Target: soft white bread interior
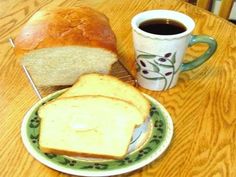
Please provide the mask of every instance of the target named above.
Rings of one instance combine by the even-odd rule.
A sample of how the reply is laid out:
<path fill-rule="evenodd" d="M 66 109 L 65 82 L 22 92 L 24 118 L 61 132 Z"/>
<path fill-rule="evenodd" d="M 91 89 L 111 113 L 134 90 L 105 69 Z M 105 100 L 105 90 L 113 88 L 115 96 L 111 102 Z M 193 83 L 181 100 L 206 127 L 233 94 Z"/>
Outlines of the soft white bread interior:
<path fill-rule="evenodd" d="M 125 101 L 108 97 L 100 96 L 82 96 L 78 97 L 74 97 L 57 99 L 54 101 L 48 103 L 39 109 L 39 116 L 41 119 L 39 144 L 42 152 L 69 155 L 79 155 L 91 157 L 96 157 L 120 159 L 126 155 L 135 126 L 142 118 L 137 108 L 131 104 Z"/>
<path fill-rule="evenodd" d="M 124 82 L 113 76 L 94 73 L 90 74 L 88 74 L 82 75 L 76 83 L 58 98 L 73 97 L 73 96 L 90 95 L 100 95 L 121 99 L 127 101 L 135 105 L 143 116 L 143 121 L 149 116 L 150 106 L 150 105 L 149 101 L 145 98 L 139 90 L 131 85 Z"/>
<path fill-rule="evenodd" d="M 37 86 L 46 86 L 71 85 L 76 81 L 81 74 L 95 72 L 108 74 L 110 72 L 112 64 L 117 61 L 116 42 L 116 37 L 109 24 L 108 18 L 103 14 L 87 7 L 77 7 L 75 8 L 59 8 L 39 11 L 31 17 L 29 21 L 25 25 L 15 40 L 15 54 L 20 60 L 21 64 L 27 68 Z"/>

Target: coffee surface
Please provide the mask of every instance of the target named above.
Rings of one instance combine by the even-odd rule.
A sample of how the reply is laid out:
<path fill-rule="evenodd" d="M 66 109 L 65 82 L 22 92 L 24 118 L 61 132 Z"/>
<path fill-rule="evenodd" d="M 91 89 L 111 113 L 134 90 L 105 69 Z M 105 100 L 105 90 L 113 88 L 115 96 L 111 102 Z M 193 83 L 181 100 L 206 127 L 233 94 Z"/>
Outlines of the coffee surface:
<path fill-rule="evenodd" d="M 170 19 L 152 19 L 150 20 L 149 20 L 142 22 L 139 26 L 140 29 L 146 32 L 159 35 L 172 35 L 181 33 L 185 31 L 186 31 L 186 27 L 181 23 L 177 21 Z"/>

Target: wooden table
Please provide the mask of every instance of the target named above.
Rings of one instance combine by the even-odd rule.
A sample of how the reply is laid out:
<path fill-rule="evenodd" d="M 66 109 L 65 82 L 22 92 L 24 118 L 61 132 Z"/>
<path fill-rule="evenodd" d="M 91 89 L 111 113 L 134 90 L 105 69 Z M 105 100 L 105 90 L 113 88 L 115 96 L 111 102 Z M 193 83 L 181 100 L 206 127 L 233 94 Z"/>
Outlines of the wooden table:
<path fill-rule="evenodd" d="M 24 23 L 37 11 L 44 8 L 49 8 L 57 6 L 74 6 L 85 5 L 90 6 L 104 13 L 110 18 L 110 22 L 118 40 L 118 48 L 120 60 L 128 67 L 132 74 L 135 74 L 134 57 L 131 34 L 130 19 L 139 12 L 150 9 L 173 9 L 187 14 L 193 18 L 196 22 L 195 34 L 207 34 L 212 36 L 218 41 L 218 47 L 217 51 L 211 59 L 199 68 L 191 71 L 182 73 L 178 85 L 174 88 L 164 92 L 153 92 L 139 88 L 144 92 L 154 97 L 167 108 L 172 117 L 175 127 L 173 140 L 165 155 L 160 158 L 149 165 L 141 169 L 122 176 L 129 176 L 188 177 L 192 176 L 203 177 L 236 177 L 236 171 L 236 54 L 236 30 L 235 26 L 221 18 L 217 17 L 206 11 L 183 2 L 175 0 L 141 0 L 137 1 L 125 0 L 114 1 L 110 0 L 29 0 L 25 1 L 17 0 L 0 1 L 0 56 L 1 60 L 0 65 L 0 150 L 0 176 L 4 177 L 61 176 L 70 176 L 51 169 L 43 165 L 30 156 L 23 145 L 20 134 L 20 130 L 23 116 L 32 105 L 38 100 L 14 55 L 13 50 L 8 42 L 8 37 L 13 37 L 17 34 Z M 199 55 L 205 50 L 205 46 L 199 45 L 189 49 L 185 57 L 194 57 Z"/>

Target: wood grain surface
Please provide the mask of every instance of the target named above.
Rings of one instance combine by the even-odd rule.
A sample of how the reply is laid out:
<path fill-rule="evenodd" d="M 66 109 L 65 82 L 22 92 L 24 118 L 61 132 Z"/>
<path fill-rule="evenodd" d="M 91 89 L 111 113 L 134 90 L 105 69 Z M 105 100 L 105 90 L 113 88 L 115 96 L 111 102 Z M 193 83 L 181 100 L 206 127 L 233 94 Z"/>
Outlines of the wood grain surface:
<path fill-rule="evenodd" d="M 65 177 L 70 175 L 64 174 L 51 169 L 43 165 L 37 161 L 28 153 L 23 145 L 20 134 L 20 130 L 23 116 L 27 111 L 38 99 L 34 93 L 18 62 L 8 41 L 9 37 L 14 37 L 19 31 L 24 23 L 37 11 L 41 9 L 59 6 L 77 6 L 84 5 L 89 6 L 102 12 L 108 16 L 112 27 L 116 35 L 120 61 L 135 75 L 134 55 L 133 48 L 130 23 L 132 16 L 142 11 L 152 9 L 170 9 L 179 11 L 187 14 L 195 20 L 196 26 L 193 34 L 206 34 L 215 38 L 218 43 L 218 49 L 212 58 L 199 68 L 194 70 L 182 73 L 177 86 L 165 92 L 154 92 L 139 88 L 144 92 L 154 97 L 166 107 L 172 117 L 174 124 L 174 135 L 173 140 L 170 146 L 163 156 L 145 167 L 133 172 L 121 176 L 144 177 L 142 176 L 159 177 L 236 177 L 236 56 L 236 29 L 234 25 L 204 10 L 183 2 L 175 0 L 141 0 L 137 1 L 125 0 L 114 1 L 109 0 L 6 0 L 0 2 L 0 60 L 0 148 L 0 177 L 49 177 L 56 176 Z M 207 48 L 203 45 L 198 45 L 188 49 L 186 55 L 187 61 L 199 55 Z"/>

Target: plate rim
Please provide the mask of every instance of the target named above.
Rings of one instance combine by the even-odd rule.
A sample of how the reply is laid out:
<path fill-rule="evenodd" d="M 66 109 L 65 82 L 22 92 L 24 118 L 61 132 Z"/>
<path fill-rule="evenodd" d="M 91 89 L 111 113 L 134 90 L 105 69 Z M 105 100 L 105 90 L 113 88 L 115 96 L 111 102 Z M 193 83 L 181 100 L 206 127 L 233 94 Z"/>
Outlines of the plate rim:
<path fill-rule="evenodd" d="M 147 158 L 142 160 L 141 161 L 127 167 L 125 167 L 117 169 L 108 169 L 105 171 L 83 171 L 79 169 L 72 169 L 56 164 L 48 159 L 47 159 L 35 150 L 30 143 L 27 138 L 27 126 L 28 120 L 33 111 L 43 102 L 50 99 L 52 97 L 59 94 L 64 92 L 67 89 L 63 89 L 55 92 L 45 97 L 34 104 L 26 113 L 23 118 L 22 124 L 21 127 L 21 135 L 23 142 L 24 145 L 26 149 L 30 154 L 34 158 L 40 162 L 44 165 L 60 172 L 64 173 L 79 176 L 77 175 L 84 176 L 97 176 L 99 177 L 104 176 L 117 175 L 127 173 L 136 170 L 145 166 L 152 162 L 159 157 L 166 151 L 170 144 L 174 133 L 174 127 L 172 119 L 169 113 L 161 103 L 160 103 L 155 99 L 149 95 L 142 93 L 147 99 L 159 107 L 165 119 L 166 123 L 166 129 L 168 129 L 166 135 L 166 137 L 163 144 L 151 155 Z"/>

